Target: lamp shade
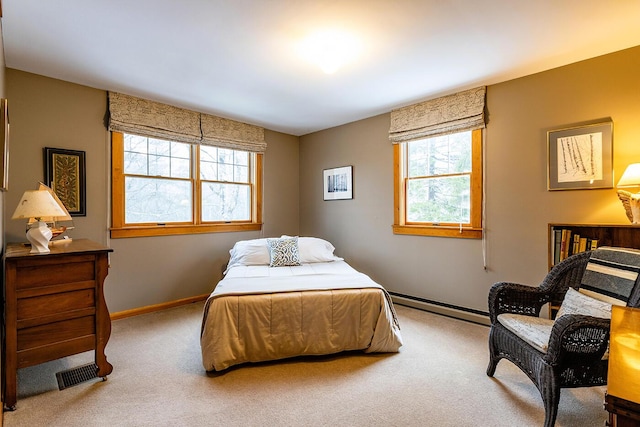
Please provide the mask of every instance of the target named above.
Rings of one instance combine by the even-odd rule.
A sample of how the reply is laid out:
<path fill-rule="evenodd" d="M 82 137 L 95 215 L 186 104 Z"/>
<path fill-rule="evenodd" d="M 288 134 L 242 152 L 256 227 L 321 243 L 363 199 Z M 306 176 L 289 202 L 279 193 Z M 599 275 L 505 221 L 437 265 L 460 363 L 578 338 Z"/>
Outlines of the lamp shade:
<path fill-rule="evenodd" d="M 43 191 L 48 191 L 61 208 L 67 214 L 63 216 L 45 217 L 40 218 L 42 221 L 50 223 L 52 222 L 67 221 L 72 221 L 72 217 L 70 215 L 68 211 L 53 189 L 40 182 L 39 185 L 38 190 Z M 35 222 L 37 221 L 33 217 L 29 219 L 28 224 Z"/>
<path fill-rule="evenodd" d="M 622 176 L 617 185 L 618 188 L 625 187 L 635 187 L 640 186 L 640 163 L 636 163 L 628 166 Z"/>
<path fill-rule="evenodd" d="M 16 209 L 13 214 L 12 219 L 28 219 L 33 217 L 39 220 L 46 217 L 64 217 L 68 216 L 68 212 L 62 207 L 58 203 L 48 191 L 32 190 L 27 190 L 24 193 Z"/>
<path fill-rule="evenodd" d="M 640 309 L 613 305 L 612 308 L 611 327 L 607 393 L 613 396 L 640 404 Z"/>

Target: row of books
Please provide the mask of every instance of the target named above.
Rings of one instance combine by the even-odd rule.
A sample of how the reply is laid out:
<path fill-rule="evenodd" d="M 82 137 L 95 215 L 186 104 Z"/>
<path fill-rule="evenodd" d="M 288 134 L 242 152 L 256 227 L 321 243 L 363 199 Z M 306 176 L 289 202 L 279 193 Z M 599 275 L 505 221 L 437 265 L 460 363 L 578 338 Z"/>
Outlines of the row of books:
<path fill-rule="evenodd" d="M 572 229 L 554 228 L 552 234 L 553 263 L 554 265 L 571 255 L 582 252 L 596 249 L 598 246 L 599 239 L 582 236 L 577 233 L 572 233 Z"/>

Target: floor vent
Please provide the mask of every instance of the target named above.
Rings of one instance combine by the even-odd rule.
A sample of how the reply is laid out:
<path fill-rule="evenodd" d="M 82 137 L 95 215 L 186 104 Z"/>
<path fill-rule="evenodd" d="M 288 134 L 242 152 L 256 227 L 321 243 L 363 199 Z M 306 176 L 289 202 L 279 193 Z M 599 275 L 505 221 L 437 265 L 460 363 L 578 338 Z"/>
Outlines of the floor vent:
<path fill-rule="evenodd" d="M 97 378 L 98 366 L 94 363 L 91 363 L 56 373 L 59 390 L 63 390 L 94 378 Z"/>

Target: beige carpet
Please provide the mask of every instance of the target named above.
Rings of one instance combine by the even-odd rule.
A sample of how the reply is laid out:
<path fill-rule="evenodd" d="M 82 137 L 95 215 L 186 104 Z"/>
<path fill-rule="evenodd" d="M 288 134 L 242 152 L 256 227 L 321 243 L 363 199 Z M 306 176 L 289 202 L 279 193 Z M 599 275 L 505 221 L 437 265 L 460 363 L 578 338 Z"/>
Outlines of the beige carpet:
<path fill-rule="evenodd" d="M 372 426 L 541 426 L 544 418 L 541 399 L 534 386 L 523 373 L 506 361 L 499 363 L 494 380 L 486 376 L 488 327 L 482 326 L 402 306 L 396 306 L 405 344 L 398 354 L 367 355 L 359 352 L 327 357 L 298 358 L 285 361 L 241 366 L 217 375 L 207 375 L 202 368 L 199 341 L 202 302 L 164 311 L 115 321 L 106 356 L 115 369 L 106 382 L 95 379 L 64 390 L 58 391 L 55 373 L 90 362 L 91 352 L 19 371 L 19 397 L 16 412 L 5 412 L 5 426 Z M 562 391 L 557 426 L 603 426 L 607 417 L 603 407 L 604 387 Z"/>

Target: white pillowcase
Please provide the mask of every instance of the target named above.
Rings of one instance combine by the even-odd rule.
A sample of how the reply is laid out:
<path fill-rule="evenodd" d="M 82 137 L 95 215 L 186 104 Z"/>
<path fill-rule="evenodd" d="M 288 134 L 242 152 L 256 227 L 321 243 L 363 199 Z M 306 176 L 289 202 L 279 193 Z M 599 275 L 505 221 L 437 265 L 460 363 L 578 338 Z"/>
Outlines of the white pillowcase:
<path fill-rule="evenodd" d="M 246 266 L 253 265 L 269 265 L 270 261 L 270 255 L 266 238 L 258 239 L 240 241 L 236 242 L 232 249 L 230 251 L 230 259 L 227 266 L 227 270 L 232 267 L 238 265 L 242 265 Z"/>
<path fill-rule="evenodd" d="M 563 315 L 572 314 L 576 314 L 587 315 L 600 318 L 611 319 L 611 304 L 588 296 L 572 288 L 569 288 L 558 312 L 556 317 L 558 318 Z"/>
<path fill-rule="evenodd" d="M 298 245 L 301 263 L 311 263 L 324 262 L 341 261 L 343 259 L 334 255 L 335 247 L 329 242 L 320 238 L 310 237 L 298 237 Z M 283 235 L 281 238 L 287 238 L 292 236 Z"/>
<path fill-rule="evenodd" d="M 236 242 L 230 251 L 230 257 L 225 274 L 232 266 L 269 265 L 271 260 L 269 248 L 267 242 L 267 238 L 262 238 L 258 239 L 246 240 Z M 343 259 L 332 254 L 335 249 L 333 245 L 327 241 L 319 238 L 311 237 L 299 237 L 298 240 L 300 263 L 310 263 L 340 261 Z M 293 237 L 284 235 L 281 238 Z"/>

